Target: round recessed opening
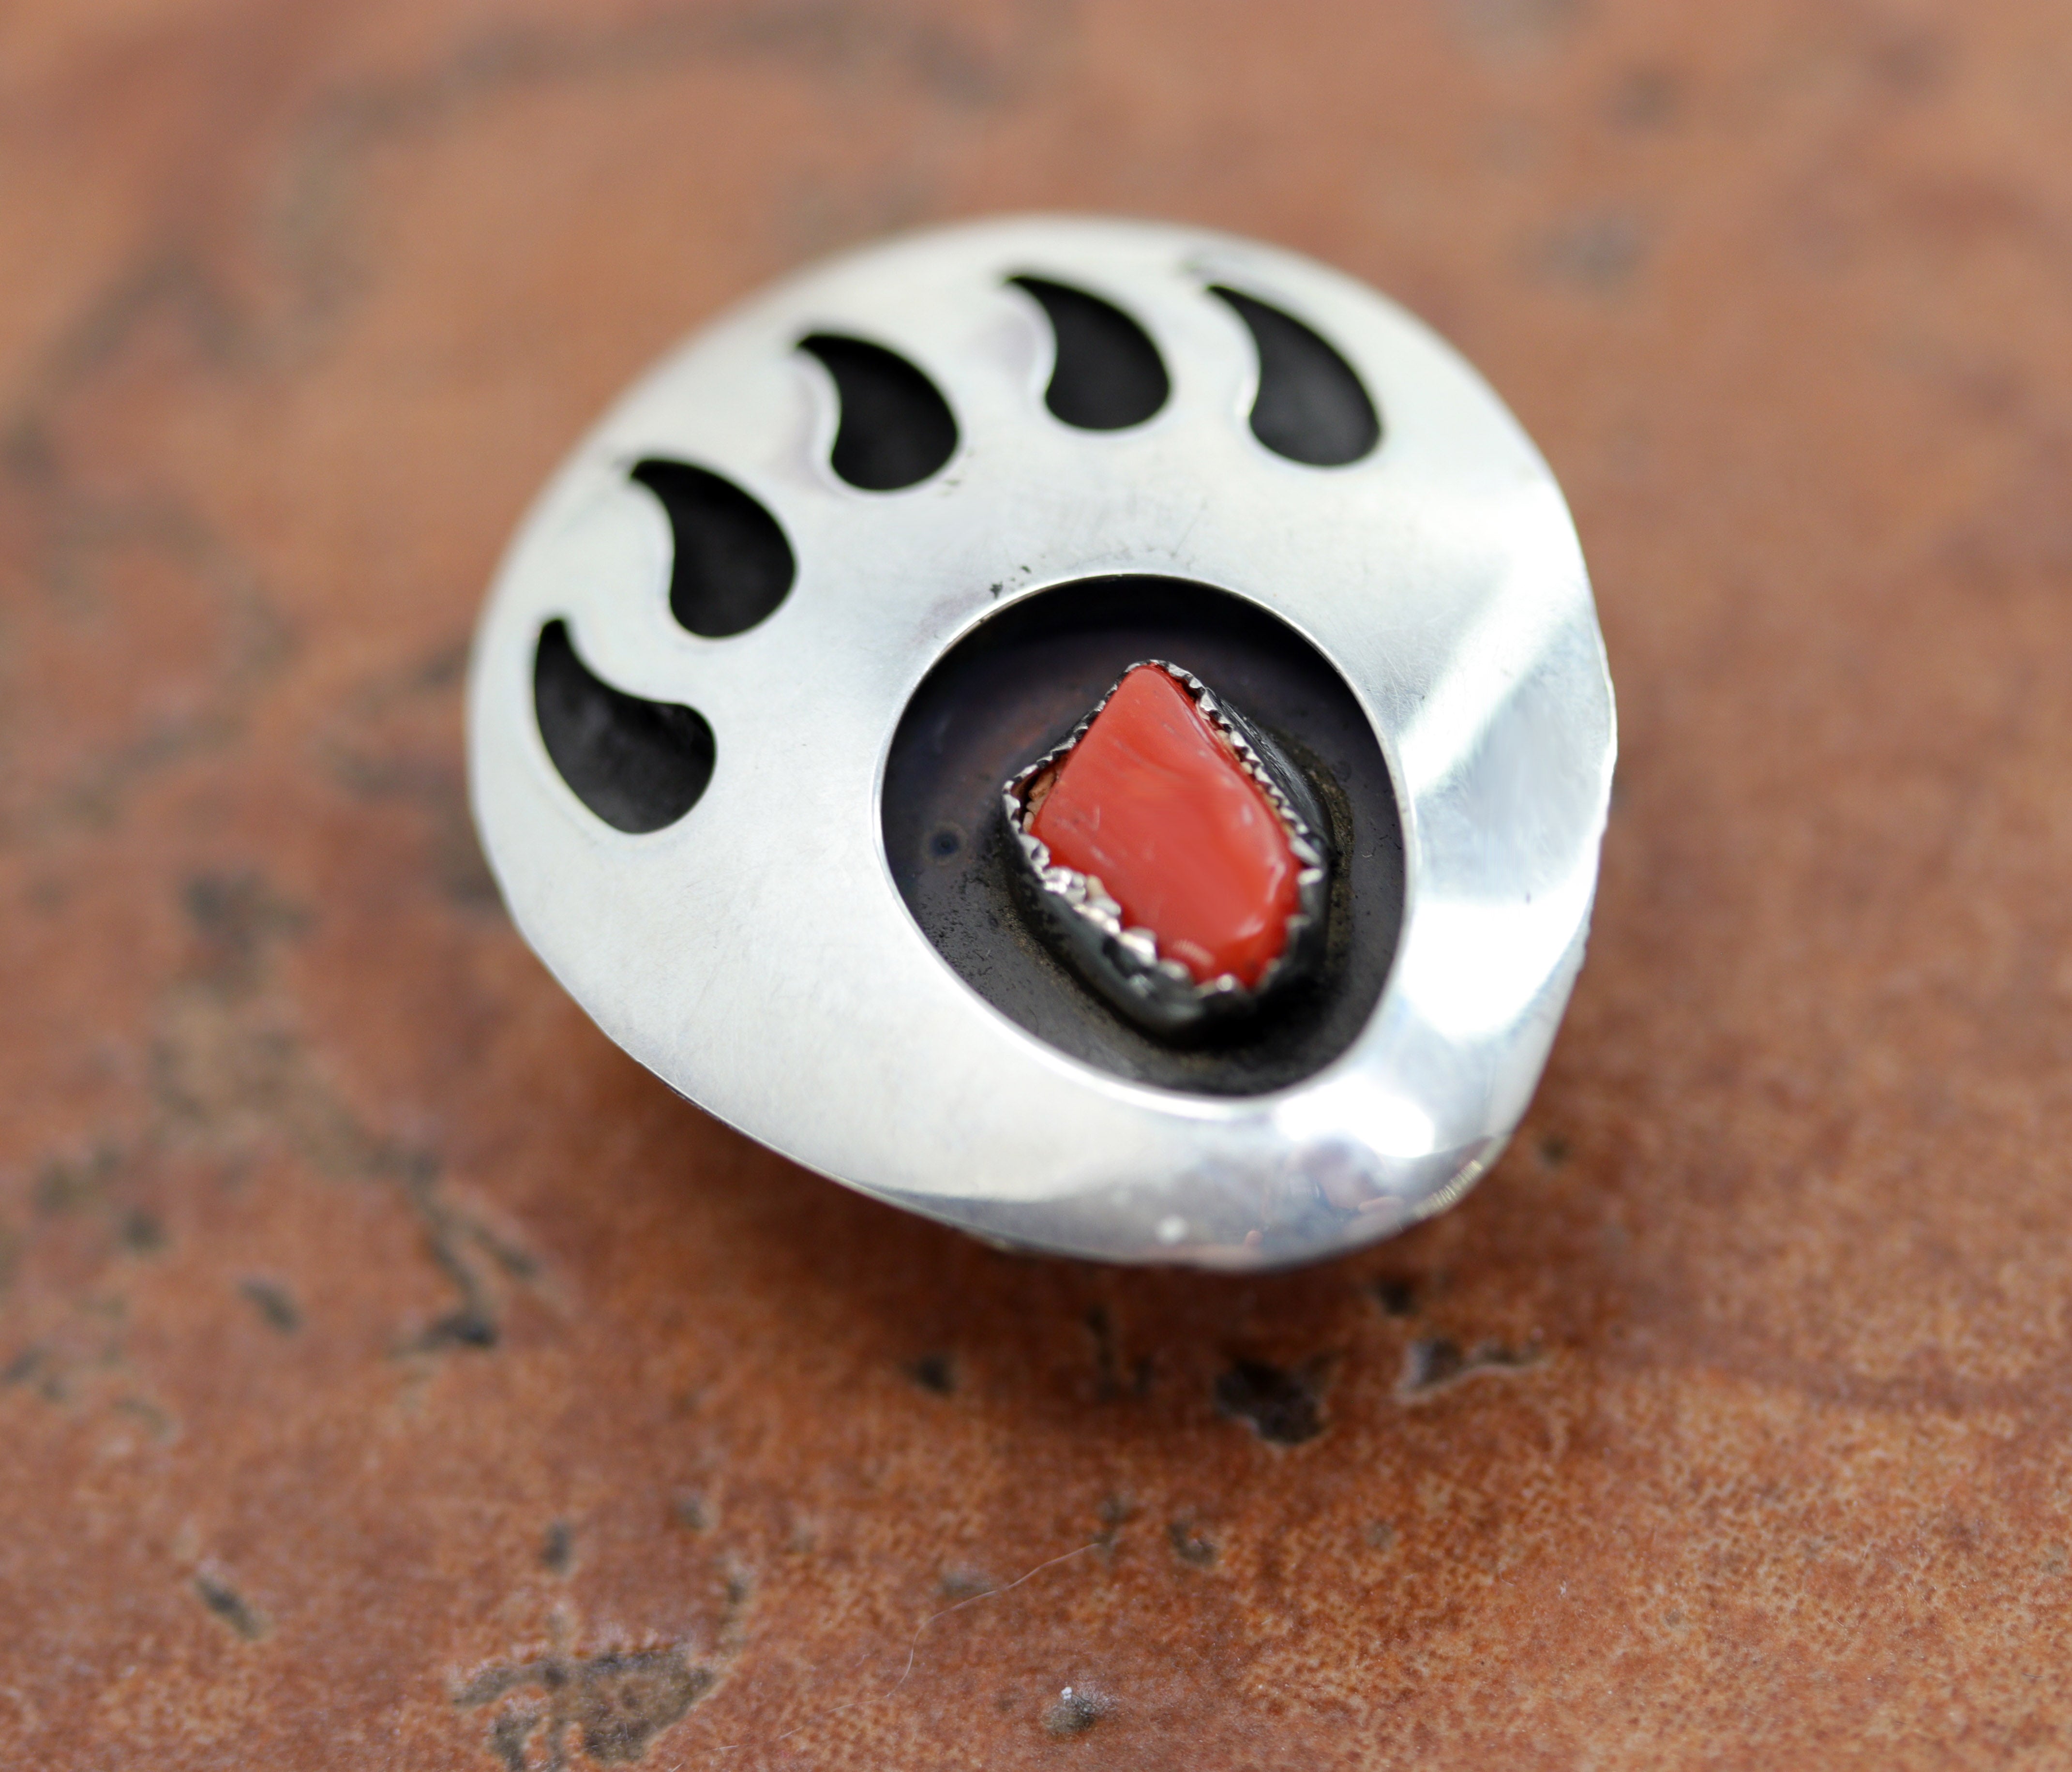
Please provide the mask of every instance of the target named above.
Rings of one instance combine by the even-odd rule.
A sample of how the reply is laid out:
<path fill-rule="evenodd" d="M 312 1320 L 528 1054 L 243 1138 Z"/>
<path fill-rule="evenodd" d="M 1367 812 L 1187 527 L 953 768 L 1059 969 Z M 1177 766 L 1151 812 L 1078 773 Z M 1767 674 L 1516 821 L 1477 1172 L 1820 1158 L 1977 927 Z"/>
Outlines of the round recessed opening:
<path fill-rule="evenodd" d="M 947 964 L 994 1008 L 1061 1052 L 1120 1077 L 1178 1090 L 1225 1096 L 1258 1094 L 1298 1083 L 1346 1050 L 1371 1018 L 1396 952 L 1404 881 L 1401 825 L 1389 772 L 1370 723 L 1341 674 L 1307 639 L 1261 606 L 1207 584 L 1161 577 L 1120 575 L 1073 581 L 1019 599 L 964 635 L 929 672 L 904 709 L 888 757 L 882 809 L 882 836 L 891 872 L 911 914 Z M 1124 1022 L 1068 969 L 1025 918 L 1013 882 L 1000 788 L 1010 776 L 1061 742 L 1130 664 L 1154 656 L 1184 666 L 1281 744 L 1314 785 L 1330 820 L 1336 855 L 1326 960 L 1315 984 L 1212 1046 L 1170 1046 Z"/>

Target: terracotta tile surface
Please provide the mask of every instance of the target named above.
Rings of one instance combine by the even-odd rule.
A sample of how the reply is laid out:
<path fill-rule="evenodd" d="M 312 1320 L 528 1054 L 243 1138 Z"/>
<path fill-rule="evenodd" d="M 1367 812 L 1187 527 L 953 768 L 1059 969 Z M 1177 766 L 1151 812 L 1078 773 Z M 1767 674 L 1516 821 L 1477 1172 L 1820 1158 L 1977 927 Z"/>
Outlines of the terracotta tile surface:
<path fill-rule="evenodd" d="M 914 1767 L 1933 1767 L 2072 1763 L 2072 26 L 2060 1 L 1755 0 L 1733 8 L 1557 0 L 1028 4 L 23 0 L 0 23 L 0 1762 L 23 1768 Z M 1621 699 L 1624 752 L 1592 957 L 1537 1104 L 1502 1168 L 1451 1216 L 1346 1264 L 1250 1283 L 1012 1259 L 841 1192 L 714 1126 L 609 1046 L 520 947 L 484 878 L 462 804 L 458 675 L 478 596 L 523 500 L 599 405 L 664 346 L 726 302 L 819 251 L 916 220 L 1034 205 L 1168 214 L 1276 237 L 1371 278 L 1446 330 L 1507 394 L 1567 484 L 1593 563 Z"/>

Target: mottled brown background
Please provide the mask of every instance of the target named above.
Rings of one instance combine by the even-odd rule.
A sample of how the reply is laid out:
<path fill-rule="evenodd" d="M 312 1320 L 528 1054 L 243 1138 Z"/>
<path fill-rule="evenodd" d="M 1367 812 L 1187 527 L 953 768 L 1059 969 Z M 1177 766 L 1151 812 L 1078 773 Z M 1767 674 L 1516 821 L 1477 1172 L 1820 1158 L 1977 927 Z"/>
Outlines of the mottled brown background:
<path fill-rule="evenodd" d="M 2060 0 L 1822 0 L 1050 4 L 25 0 L 0 12 L 0 1750 L 10 1768 L 660 1766 L 1551 1767 L 2063 1766 L 2070 1762 L 2072 1063 L 2072 19 Z M 477 598 L 522 501 L 603 401 L 682 331 L 803 258 L 900 224 L 1034 205 L 1169 215 L 1271 236 L 1372 278 L 1449 333 L 1505 392 L 1567 484 L 1593 564 L 1622 705 L 1624 750 L 1592 956 L 1536 1106 L 1500 1170 L 1451 1216 L 1341 1265 L 1248 1282 L 1013 1259 L 841 1192 L 718 1129 L 619 1055 L 549 982 L 500 914 L 462 799 L 459 674 Z M 1277 1445 L 1216 1404 L 1231 1371 L 1285 1393 L 1268 1428 L 1322 1432 Z"/>

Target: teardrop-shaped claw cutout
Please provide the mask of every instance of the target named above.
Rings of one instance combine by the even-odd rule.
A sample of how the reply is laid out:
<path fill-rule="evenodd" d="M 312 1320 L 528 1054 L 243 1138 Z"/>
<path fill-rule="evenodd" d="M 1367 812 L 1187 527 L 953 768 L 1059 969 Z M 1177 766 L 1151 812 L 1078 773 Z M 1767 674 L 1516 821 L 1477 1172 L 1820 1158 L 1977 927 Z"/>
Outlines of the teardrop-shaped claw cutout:
<path fill-rule="evenodd" d="M 654 493 L 668 516 L 674 541 L 670 603 L 674 619 L 689 631 L 706 638 L 726 638 L 745 632 L 771 615 L 788 594 L 796 576 L 796 557 L 779 525 L 764 506 L 735 484 L 705 469 L 678 461 L 649 458 L 631 469 L 631 477 Z"/>
<path fill-rule="evenodd" d="M 957 425 L 944 397 L 926 375 L 906 359 L 879 345 L 841 335 L 814 334 L 801 340 L 800 347 L 818 357 L 835 382 L 841 403 L 840 424 L 831 454 L 831 464 L 840 478 L 861 490 L 891 492 L 917 484 L 939 471 L 958 442 Z"/>
<path fill-rule="evenodd" d="M 700 799 L 711 780 L 716 746 L 710 726 L 695 709 L 680 705 L 652 702 L 616 689 L 594 675 L 575 652 L 565 622 L 557 619 L 542 627 L 535 657 L 536 717 L 549 754 L 568 786 L 595 815 L 622 832 L 639 834 L 660 830 L 679 820 Z"/>
<path fill-rule="evenodd" d="M 1374 404 L 1358 376 L 1338 351 L 1310 327 L 1278 309 L 1227 286 L 1213 286 L 1209 291 L 1231 306 L 1245 323 L 1255 341 L 1260 363 L 1259 384 L 1249 422 L 1260 442 L 1278 454 L 1306 465 L 1326 467 L 1346 465 L 1368 454 L 1380 440 L 1381 427 Z"/>
<path fill-rule="evenodd" d="M 1049 318 L 1055 341 L 1054 365 L 1045 397 L 1047 407 L 1060 421 L 1083 430 L 1120 430 L 1146 421 L 1164 405 L 1170 389 L 1167 372 L 1155 344 L 1136 320 L 1105 300 L 1076 288 L 1027 274 L 1008 279 L 1039 302 Z"/>

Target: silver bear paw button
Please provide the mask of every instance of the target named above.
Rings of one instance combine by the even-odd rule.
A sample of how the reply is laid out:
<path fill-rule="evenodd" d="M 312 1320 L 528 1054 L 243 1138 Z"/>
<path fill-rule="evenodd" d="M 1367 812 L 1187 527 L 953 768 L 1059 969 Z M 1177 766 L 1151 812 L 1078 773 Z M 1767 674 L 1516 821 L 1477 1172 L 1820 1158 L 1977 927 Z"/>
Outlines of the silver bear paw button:
<path fill-rule="evenodd" d="M 1005 1244 L 1106 1259 L 1260 1268 L 1318 1258 L 1387 1235 L 1456 1200 L 1493 1161 L 1530 1100 L 1581 960 L 1615 751 L 1612 692 L 1581 553 L 1559 487 L 1517 422 L 1462 360 L 1400 309 L 1346 276 L 1272 247 L 1182 227 L 1040 216 L 964 224 L 882 243 L 783 282 L 698 334 L 627 393 L 558 470 L 519 529 L 487 600 L 471 666 L 471 793 L 489 860 L 523 935 L 606 1033 L 686 1096 L 785 1154 L 859 1190 Z"/>

